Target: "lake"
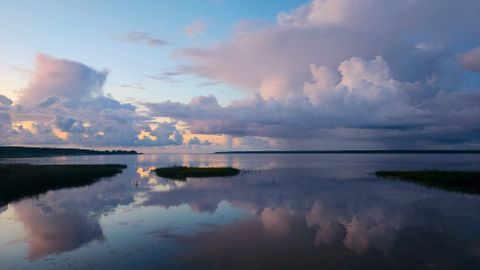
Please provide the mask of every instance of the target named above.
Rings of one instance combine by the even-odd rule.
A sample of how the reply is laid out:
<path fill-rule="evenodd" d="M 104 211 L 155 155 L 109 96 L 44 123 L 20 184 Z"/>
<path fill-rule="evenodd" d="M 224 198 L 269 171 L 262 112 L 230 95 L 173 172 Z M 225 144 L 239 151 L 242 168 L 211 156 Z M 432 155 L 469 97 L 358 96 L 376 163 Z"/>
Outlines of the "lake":
<path fill-rule="evenodd" d="M 376 170 L 429 169 L 480 169 L 480 154 L 236 154 L 226 155 L 204 154 L 146 154 L 135 156 L 82 156 L 7 160 L 37 164 L 93 164 L 116 163 L 129 165 L 121 174 L 84 187 L 50 191 L 35 198 L 26 199 L 0 207 L 0 269 L 290 269 L 480 269 L 480 196 L 444 191 L 395 180 L 376 178 L 373 174 Z M 175 165 L 202 166 L 232 166 L 246 171 L 230 178 L 208 178 L 174 181 L 160 178 L 149 172 L 150 168 Z"/>

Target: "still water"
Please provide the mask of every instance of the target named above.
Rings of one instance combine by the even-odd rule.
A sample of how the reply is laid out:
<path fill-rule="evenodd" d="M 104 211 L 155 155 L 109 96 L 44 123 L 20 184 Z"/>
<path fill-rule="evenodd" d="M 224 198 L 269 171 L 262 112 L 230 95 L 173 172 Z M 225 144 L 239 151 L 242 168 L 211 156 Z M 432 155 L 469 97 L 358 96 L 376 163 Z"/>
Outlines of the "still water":
<path fill-rule="evenodd" d="M 0 208 L 0 269 L 268 269 L 480 269 L 480 196 L 448 192 L 393 180 L 378 179 L 371 173 L 380 169 L 480 169 L 480 155 L 376 154 L 300 154 L 264 155 L 162 154 L 131 156 L 94 156 L 24 159 L 17 161 L 41 164 L 116 163 L 125 164 L 129 167 L 118 175 L 85 187 L 51 191 L 36 198 L 26 199 Z M 166 180 L 149 173 L 149 168 L 174 165 L 205 166 L 232 166 L 248 171 L 232 178 L 190 179 L 185 182 Z"/>

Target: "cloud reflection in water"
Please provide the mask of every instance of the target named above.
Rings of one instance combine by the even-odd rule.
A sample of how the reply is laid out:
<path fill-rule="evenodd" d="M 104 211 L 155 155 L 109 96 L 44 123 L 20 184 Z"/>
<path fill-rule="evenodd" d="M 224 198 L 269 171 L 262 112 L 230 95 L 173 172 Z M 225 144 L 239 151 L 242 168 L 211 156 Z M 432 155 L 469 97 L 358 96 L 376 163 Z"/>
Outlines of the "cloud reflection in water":
<path fill-rule="evenodd" d="M 26 200 L 10 205 L 17 215 L 18 221 L 25 228 L 29 259 L 34 260 L 52 253 L 58 254 L 68 251 L 75 256 L 75 251 L 93 248 L 88 243 L 99 241 L 102 245 L 94 247 L 101 250 L 105 246 L 115 247 L 121 241 L 127 250 L 131 245 L 149 251 L 119 258 L 107 257 L 107 265 L 115 263 L 134 263 L 138 265 L 189 268 L 209 268 L 258 269 L 288 267 L 293 268 L 368 268 L 374 265 L 382 268 L 472 268 L 480 262 L 480 233 L 478 229 L 480 217 L 480 196 L 465 195 L 436 190 L 401 182 L 380 180 L 367 173 L 380 167 L 406 163 L 385 161 L 386 157 L 361 157 L 360 161 L 354 157 L 338 157 L 342 162 L 323 157 L 283 157 L 247 156 L 243 157 L 160 155 L 153 158 L 143 156 L 142 161 L 134 160 L 124 173 L 109 180 L 99 182 L 86 188 L 52 191 L 35 200 Z M 253 169 L 263 168 L 260 172 L 254 171 L 228 179 L 188 179 L 185 183 L 162 179 L 147 171 L 153 166 L 190 165 L 195 164 L 229 166 L 235 162 L 240 168 Z M 234 209 L 241 209 L 245 214 L 237 214 Z M 154 258 L 169 255 L 161 261 Z M 157 245 L 168 245 L 163 250 Z"/>

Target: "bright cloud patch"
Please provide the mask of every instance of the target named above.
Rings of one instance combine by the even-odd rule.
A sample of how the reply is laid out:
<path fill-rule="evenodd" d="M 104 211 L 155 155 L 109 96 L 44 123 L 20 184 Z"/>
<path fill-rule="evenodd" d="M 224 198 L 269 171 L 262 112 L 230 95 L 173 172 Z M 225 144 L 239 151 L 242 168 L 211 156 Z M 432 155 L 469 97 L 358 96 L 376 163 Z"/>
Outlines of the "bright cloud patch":
<path fill-rule="evenodd" d="M 181 135 L 175 126 L 176 122 L 164 123 L 157 123 L 149 117 L 140 115 L 134 105 L 120 102 L 104 94 L 103 85 L 108 75 L 108 71 L 98 71 L 80 63 L 67 60 L 62 60 L 44 55 L 38 55 L 36 59 L 36 66 L 27 88 L 23 91 L 19 100 L 12 108 L 12 101 L 5 97 L 0 97 L 1 108 L 9 110 L 0 113 L 0 130 L 2 134 L 2 144 L 56 144 L 94 146 L 154 146 L 175 145 L 182 144 Z M 149 136 L 138 136 L 146 132 Z"/>
<path fill-rule="evenodd" d="M 478 125 L 480 127 L 480 92 L 456 90 L 463 85 L 458 85 L 453 89 L 444 88 L 444 81 L 435 79 L 412 82 L 405 82 L 394 79 L 388 64 L 381 55 L 370 60 L 354 57 L 342 62 L 336 70 L 324 66 L 310 65 L 309 71 L 311 78 L 303 83 L 302 92 L 293 92 L 284 97 L 265 99 L 258 93 L 247 99 L 235 101 L 224 107 L 219 105 L 214 96 L 201 96 L 193 98 L 189 104 L 167 102 L 146 104 L 153 115 L 167 116 L 187 122 L 191 132 L 205 134 L 226 134 L 237 136 L 277 138 L 289 141 L 295 148 L 295 141 L 309 141 L 314 145 L 324 148 L 331 146 L 332 138 L 337 139 L 336 144 L 343 142 L 350 146 L 366 145 L 378 147 L 415 147 L 420 145 L 477 144 Z M 365 142 L 377 142 L 372 144 L 361 144 Z"/>

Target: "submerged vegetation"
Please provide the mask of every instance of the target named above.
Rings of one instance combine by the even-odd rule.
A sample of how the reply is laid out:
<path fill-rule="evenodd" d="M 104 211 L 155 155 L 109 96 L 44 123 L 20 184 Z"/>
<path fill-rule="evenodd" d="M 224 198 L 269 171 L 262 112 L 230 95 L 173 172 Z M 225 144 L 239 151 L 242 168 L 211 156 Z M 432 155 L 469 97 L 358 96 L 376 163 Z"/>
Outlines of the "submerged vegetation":
<path fill-rule="evenodd" d="M 191 177 L 226 177 L 238 175 L 240 172 L 240 170 L 235 168 L 229 167 L 193 167 L 179 166 L 170 167 L 158 168 L 154 170 L 157 176 L 170 179 L 182 180 L 186 180 L 186 178 Z"/>
<path fill-rule="evenodd" d="M 451 171 L 429 170 L 421 170 L 419 171 L 378 171 L 374 174 L 379 177 L 389 178 L 393 178 L 416 183 L 426 186 L 440 188 L 445 190 L 476 194 L 480 194 L 480 171 Z"/>
<path fill-rule="evenodd" d="M 103 165 L 41 165 L 19 164 L 0 164 L 0 206 L 16 200 L 41 194 L 51 190 L 72 187 L 76 187 L 88 185 L 93 183 L 104 177 L 111 177 L 123 171 L 127 167 L 124 165 L 113 164 Z"/>

